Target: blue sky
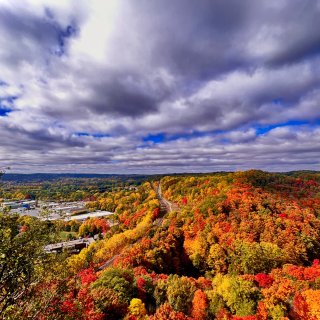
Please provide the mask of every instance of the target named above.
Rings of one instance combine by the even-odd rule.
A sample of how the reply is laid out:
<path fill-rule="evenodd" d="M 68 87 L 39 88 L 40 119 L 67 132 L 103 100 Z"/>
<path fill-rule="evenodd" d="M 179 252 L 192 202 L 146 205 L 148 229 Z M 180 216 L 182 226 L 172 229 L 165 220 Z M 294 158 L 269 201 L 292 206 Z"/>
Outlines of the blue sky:
<path fill-rule="evenodd" d="M 12 172 L 78 172 L 123 173 L 205 172 L 227 170 L 244 170 L 254 168 L 272 171 L 285 171 L 303 169 L 319 170 L 320 140 L 320 1 L 278 0 L 234 0 L 200 1 L 164 0 L 134 2 L 129 0 L 88 1 L 80 0 L 55 1 L 51 0 L 3 0 L 0 4 L 0 167 L 12 167 Z"/>

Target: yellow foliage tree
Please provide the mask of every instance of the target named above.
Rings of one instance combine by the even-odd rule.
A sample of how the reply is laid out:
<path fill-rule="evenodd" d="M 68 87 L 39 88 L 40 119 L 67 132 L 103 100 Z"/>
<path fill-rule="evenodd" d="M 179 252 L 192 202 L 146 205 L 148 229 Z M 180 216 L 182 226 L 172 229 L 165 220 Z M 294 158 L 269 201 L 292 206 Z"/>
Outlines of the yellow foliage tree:
<path fill-rule="evenodd" d="M 130 303 L 129 307 L 130 315 L 133 315 L 138 320 L 146 319 L 146 316 L 147 312 L 144 304 L 141 300 L 137 298 L 133 298 Z"/>

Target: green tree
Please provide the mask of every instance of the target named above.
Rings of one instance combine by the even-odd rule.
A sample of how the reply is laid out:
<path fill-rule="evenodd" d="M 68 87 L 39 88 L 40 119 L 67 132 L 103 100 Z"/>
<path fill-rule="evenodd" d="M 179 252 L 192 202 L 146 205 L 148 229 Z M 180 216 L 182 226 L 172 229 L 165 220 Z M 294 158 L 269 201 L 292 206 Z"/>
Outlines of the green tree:
<path fill-rule="evenodd" d="M 180 311 L 185 313 L 189 313 L 192 303 L 194 293 L 196 289 L 195 285 L 186 277 L 180 277 L 176 275 L 172 275 L 174 276 L 169 276 L 168 280 L 167 297 L 168 301 L 172 308 L 176 311 Z"/>
<path fill-rule="evenodd" d="M 130 271 L 122 269 L 114 268 L 108 268 L 94 284 L 93 282 L 92 288 L 96 289 L 99 288 L 108 288 L 114 290 L 118 296 L 120 300 L 121 300 L 129 304 L 130 301 L 134 296 L 136 292 L 136 287 L 134 283 L 134 279 L 133 275 Z"/>
<path fill-rule="evenodd" d="M 54 256 L 49 255 L 44 252 L 43 247 L 54 239 L 54 229 L 46 223 L 34 218 L 27 217 L 20 217 L 17 215 L 10 215 L 0 214 L 0 314 L 5 315 L 8 310 L 19 304 L 23 304 L 31 293 L 34 287 L 44 279 L 45 279 L 55 258 Z"/>
<path fill-rule="evenodd" d="M 256 302 L 258 299 L 258 291 L 253 282 L 245 280 L 237 276 L 231 276 L 227 275 L 223 276 L 219 274 L 213 279 L 213 284 L 215 288 L 213 291 L 222 298 L 222 299 L 231 311 L 238 316 L 246 316 L 254 314 L 256 309 Z M 214 298 L 214 300 L 218 301 L 217 297 L 213 294 L 210 295 Z"/>
<path fill-rule="evenodd" d="M 254 243 L 250 243 L 242 241 L 238 241 L 235 252 L 231 259 L 230 271 L 238 273 L 252 274 L 261 273 L 269 273 L 273 268 L 280 267 L 284 262 L 285 255 L 283 251 L 275 244 L 266 242 Z"/>

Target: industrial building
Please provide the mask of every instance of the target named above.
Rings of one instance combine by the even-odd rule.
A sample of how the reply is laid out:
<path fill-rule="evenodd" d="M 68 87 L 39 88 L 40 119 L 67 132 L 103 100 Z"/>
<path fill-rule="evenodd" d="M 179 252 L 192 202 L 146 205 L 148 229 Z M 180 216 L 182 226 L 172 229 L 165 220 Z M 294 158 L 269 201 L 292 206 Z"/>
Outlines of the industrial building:
<path fill-rule="evenodd" d="M 37 201 L 33 200 L 18 200 L 16 201 L 7 201 L 0 203 L 0 206 L 3 208 L 15 209 L 22 208 L 29 209 L 33 209 L 36 207 L 37 203 Z"/>

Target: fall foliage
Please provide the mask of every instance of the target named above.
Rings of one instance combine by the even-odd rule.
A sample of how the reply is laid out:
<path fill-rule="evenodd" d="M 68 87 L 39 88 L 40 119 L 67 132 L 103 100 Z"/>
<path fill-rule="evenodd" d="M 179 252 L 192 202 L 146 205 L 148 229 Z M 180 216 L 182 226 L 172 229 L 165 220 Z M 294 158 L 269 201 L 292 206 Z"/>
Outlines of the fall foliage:
<path fill-rule="evenodd" d="M 14 303 L 10 312 L 19 320 L 38 309 L 35 319 L 178 319 L 191 319 L 276 320 L 280 319 L 313 320 L 320 319 L 320 175 L 316 173 L 273 174 L 254 170 L 245 172 L 193 175 L 163 176 L 160 181 L 163 197 L 171 203 L 172 210 L 162 211 L 157 190 L 158 181 L 142 183 L 138 188 L 95 193 L 87 204 L 88 208 L 113 211 L 117 226 L 111 227 L 105 219 L 89 219 L 77 227 L 81 236 L 101 234 L 101 238 L 79 253 L 64 258 L 64 267 L 58 267 L 57 256 L 51 260 L 47 278 L 41 276 L 27 296 Z M 36 224 L 27 218 L 12 220 L 1 216 L 4 226 L 2 230 L 2 243 L 11 239 L 22 243 Z M 36 266 L 35 274 L 44 275 Z M 68 227 L 58 222 L 55 227 Z M 2 288 L 1 297 L 8 291 Z M 49 263 L 41 259 L 42 266 Z M 0 259 L 5 259 L 1 250 Z M 3 300 L 1 306 L 6 309 Z"/>

